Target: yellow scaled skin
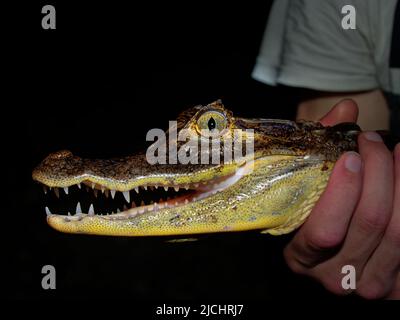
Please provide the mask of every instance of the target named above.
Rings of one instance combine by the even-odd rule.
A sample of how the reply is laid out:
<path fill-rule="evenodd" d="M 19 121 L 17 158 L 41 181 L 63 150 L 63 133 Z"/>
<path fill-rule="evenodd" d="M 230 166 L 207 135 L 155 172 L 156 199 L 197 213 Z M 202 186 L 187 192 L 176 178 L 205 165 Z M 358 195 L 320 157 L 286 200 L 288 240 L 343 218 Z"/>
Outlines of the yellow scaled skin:
<path fill-rule="evenodd" d="M 111 216 L 90 216 L 84 215 L 67 219 L 62 216 L 53 215 L 48 217 L 48 223 L 54 228 L 62 232 L 120 236 L 144 236 L 177 235 L 262 229 L 271 234 L 276 235 L 290 232 L 301 224 L 311 211 L 313 206 L 325 188 L 334 163 L 315 158 L 287 155 L 272 155 L 255 160 L 253 171 L 245 175 L 237 182 L 221 192 L 201 200 L 176 207 L 163 209 L 122 219 Z"/>
<path fill-rule="evenodd" d="M 232 162 L 216 164 L 199 162 L 193 163 L 164 164 L 160 162 L 148 162 L 145 153 L 114 159 L 83 159 L 65 150 L 49 154 L 33 171 L 32 178 L 46 187 L 65 188 L 77 184 L 82 184 L 114 194 L 118 191 L 125 192 L 134 189 L 140 193 L 138 188 L 162 187 L 192 189 L 192 198 L 171 203 L 163 200 L 150 208 L 145 205 L 110 215 L 89 215 L 84 213 L 71 216 L 52 214 L 47 216 L 48 224 L 60 232 L 118 236 L 144 236 L 185 235 L 205 233 L 257 230 L 275 235 L 289 233 L 301 225 L 307 217 L 326 186 L 335 162 L 344 152 L 357 149 L 357 138 L 360 128 L 351 123 L 344 123 L 325 128 L 319 123 L 270 119 L 249 119 L 236 117 L 224 107 L 221 101 L 216 101 L 206 106 L 196 106 L 181 113 L 177 119 L 176 131 L 180 133 L 185 129 L 191 137 L 209 142 L 209 136 L 204 135 L 204 129 L 218 128 L 214 138 L 223 141 L 229 138 L 243 147 L 243 142 L 234 134 L 238 130 L 243 132 L 245 138 L 254 137 L 254 150 Z M 168 140 L 176 143 L 177 149 L 182 150 L 186 142 L 178 139 L 169 129 L 167 140 L 163 140 L 160 145 L 166 147 Z M 193 153 L 196 159 L 211 155 L 202 151 Z M 225 151 L 221 148 L 217 150 L 221 154 Z M 159 145 L 157 140 L 152 146 Z"/>

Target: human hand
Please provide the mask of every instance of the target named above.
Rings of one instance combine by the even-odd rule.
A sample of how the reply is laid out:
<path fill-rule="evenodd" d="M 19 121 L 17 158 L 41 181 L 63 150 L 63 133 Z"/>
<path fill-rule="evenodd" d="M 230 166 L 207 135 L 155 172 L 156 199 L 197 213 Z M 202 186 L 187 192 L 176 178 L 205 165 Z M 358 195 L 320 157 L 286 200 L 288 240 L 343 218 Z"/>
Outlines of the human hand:
<path fill-rule="evenodd" d="M 336 294 L 343 295 L 349 293 L 353 290 L 345 290 L 342 286 L 343 273 L 341 268 L 346 265 L 354 265 L 356 273 L 356 286 L 355 293 L 367 299 L 385 298 L 400 299 L 400 144 L 397 145 L 393 154 L 386 148 L 379 135 L 374 132 L 364 132 L 358 137 L 359 153 L 347 152 L 340 157 L 335 166 L 326 189 L 313 209 L 309 217 L 285 249 L 284 256 L 289 266 L 294 272 L 312 277 L 321 283 L 328 290 Z M 333 125 L 340 122 L 353 122 L 357 120 L 358 108 L 353 100 L 342 100 L 320 121 L 324 125 Z"/>

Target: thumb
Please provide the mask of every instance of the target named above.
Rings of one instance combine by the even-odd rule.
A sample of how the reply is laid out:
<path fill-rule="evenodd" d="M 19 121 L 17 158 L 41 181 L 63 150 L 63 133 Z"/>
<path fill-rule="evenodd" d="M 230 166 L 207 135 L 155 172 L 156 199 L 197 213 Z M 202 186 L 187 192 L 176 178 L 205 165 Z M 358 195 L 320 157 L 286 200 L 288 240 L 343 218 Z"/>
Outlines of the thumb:
<path fill-rule="evenodd" d="M 358 115 L 358 107 L 355 101 L 351 99 L 344 99 L 337 103 L 320 121 L 321 124 L 325 126 L 332 126 L 339 123 L 344 122 L 356 122 Z"/>

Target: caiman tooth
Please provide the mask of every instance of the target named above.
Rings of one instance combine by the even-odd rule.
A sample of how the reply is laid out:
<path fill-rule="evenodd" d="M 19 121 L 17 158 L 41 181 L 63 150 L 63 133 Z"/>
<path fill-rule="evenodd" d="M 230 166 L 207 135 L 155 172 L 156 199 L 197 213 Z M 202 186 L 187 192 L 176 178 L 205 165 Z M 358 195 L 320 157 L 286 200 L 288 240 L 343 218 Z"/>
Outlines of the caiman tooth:
<path fill-rule="evenodd" d="M 44 184 L 42 187 L 43 187 L 44 194 L 47 194 L 47 188 Z"/>
<path fill-rule="evenodd" d="M 58 199 L 60 197 L 59 193 L 59 189 L 58 188 L 54 188 L 54 192 Z"/>
<path fill-rule="evenodd" d="M 123 207 L 123 211 L 126 211 L 128 209 L 126 205 L 124 203 Z"/>
<path fill-rule="evenodd" d="M 78 202 L 76 208 L 76 215 L 78 215 L 82 213 L 82 211 L 81 207 L 80 202 Z"/>
<path fill-rule="evenodd" d="M 194 185 L 195 188 L 198 188 L 199 186 L 198 182 L 197 184 L 196 182 Z"/>
<path fill-rule="evenodd" d="M 95 183 L 92 182 L 91 186 L 93 190 L 94 188 L 95 190 Z"/>
<path fill-rule="evenodd" d="M 93 204 L 91 204 L 88 211 L 88 215 L 92 216 L 93 215 L 95 214 Z"/>
<path fill-rule="evenodd" d="M 103 186 L 101 186 L 101 192 L 104 193 L 105 189 L 105 187 Z"/>
<path fill-rule="evenodd" d="M 187 204 L 189 203 L 189 200 L 187 199 L 186 198 L 184 203 Z"/>
<path fill-rule="evenodd" d="M 137 192 L 135 193 L 139 193 L 139 187 L 135 187 L 134 190 Z M 129 202 L 129 201 L 128 200 L 128 202 Z"/>
<path fill-rule="evenodd" d="M 68 211 L 67 215 L 70 216 L 71 216 L 71 213 Z"/>
<path fill-rule="evenodd" d="M 136 208 L 136 203 L 133 201 L 132 200 L 131 208 Z"/>
<path fill-rule="evenodd" d="M 144 190 L 148 191 L 147 190 L 147 185 L 143 186 Z"/>
<path fill-rule="evenodd" d="M 184 187 L 186 191 L 187 190 L 189 189 L 189 185 L 185 185 Z"/>
<path fill-rule="evenodd" d="M 94 195 L 97 199 L 98 192 L 98 189 L 93 189 Z"/>
<path fill-rule="evenodd" d="M 159 189 L 157 188 L 160 186 L 156 185 L 154 187 L 155 189 Z"/>
<path fill-rule="evenodd" d="M 124 199 L 125 197 L 126 202 L 130 203 L 130 195 L 129 191 L 124 191 L 123 193 Z"/>
<path fill-rule="evenodd" d="M 46 205 L 45 209 L 46 215 L 49 216 L 52 214 L 48 207 Z"/>
<path fill-rule="evenodd" d="M 117 190 L 111 190 L 110 193 L 111 191 L 111 195 L 112 199 L 114 199 L 116 191 Z"/>
<path fill-rule="evenodd" d="M 80 190 L 81 188 L 81 183 L 78 183 L 77 186 Z"/>
<path fill-rule="evenodd" d="M 65 193 L 68 195 L 69 191 L 68 187 L 65 187 L 63 188 Z"/>
<path fill-rule="evenodd" d="M 168 191 L 168 186 L 164 186 L 164 190 L 167 191 Z"/>
<path fill-rule="evenodd" d="M 117 208 L 117 213 L 120 213 L 121 212 L 119 208 Z"/>
<path fill-rule="evenodd" d="M 180 186 L 175 186 L 174 189 L 177 193 L 178 192 L 180 188 L 178 187 Z"/>
<path fill-rule="evenodd" d="M 143 206 L 145 206 L 145 204 L 143 200 L 142 200 L 140 204 L 141 208 Z"/>

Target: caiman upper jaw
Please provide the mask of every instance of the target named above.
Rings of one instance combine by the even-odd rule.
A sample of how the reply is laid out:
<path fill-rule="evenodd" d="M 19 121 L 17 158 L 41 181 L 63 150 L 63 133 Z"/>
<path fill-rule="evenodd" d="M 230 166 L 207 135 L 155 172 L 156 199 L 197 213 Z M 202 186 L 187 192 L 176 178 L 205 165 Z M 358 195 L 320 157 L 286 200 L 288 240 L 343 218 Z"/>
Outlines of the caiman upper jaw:
<path fill-rule="evenodd" d="M 32 176 L 33 180 L 37 181 L 48 187 L 64 188 L 82 183 L 99 190 L 106 189 L 123 192 L 133 190 L 138 187 L 143 186 L 163 186 L 184 188 L 188 189 L 195 188 L 196 184 L 214 180 L 218 178 L 222 178 L 234 173 L 238 166 L 238 163 L 234 163 L 221 165 L 195 164 L 188 164 L 184 165 L 178 164 L 171 165 L 165 164 L 160 164 L 152 165 L 148 163 L 145 154 L 138 154 L 124 158 L 103 160 L 101 159 L 83 159 L 74 155 L 69 151 L 64 150 L 48 155 L 33 171 Z"/>

